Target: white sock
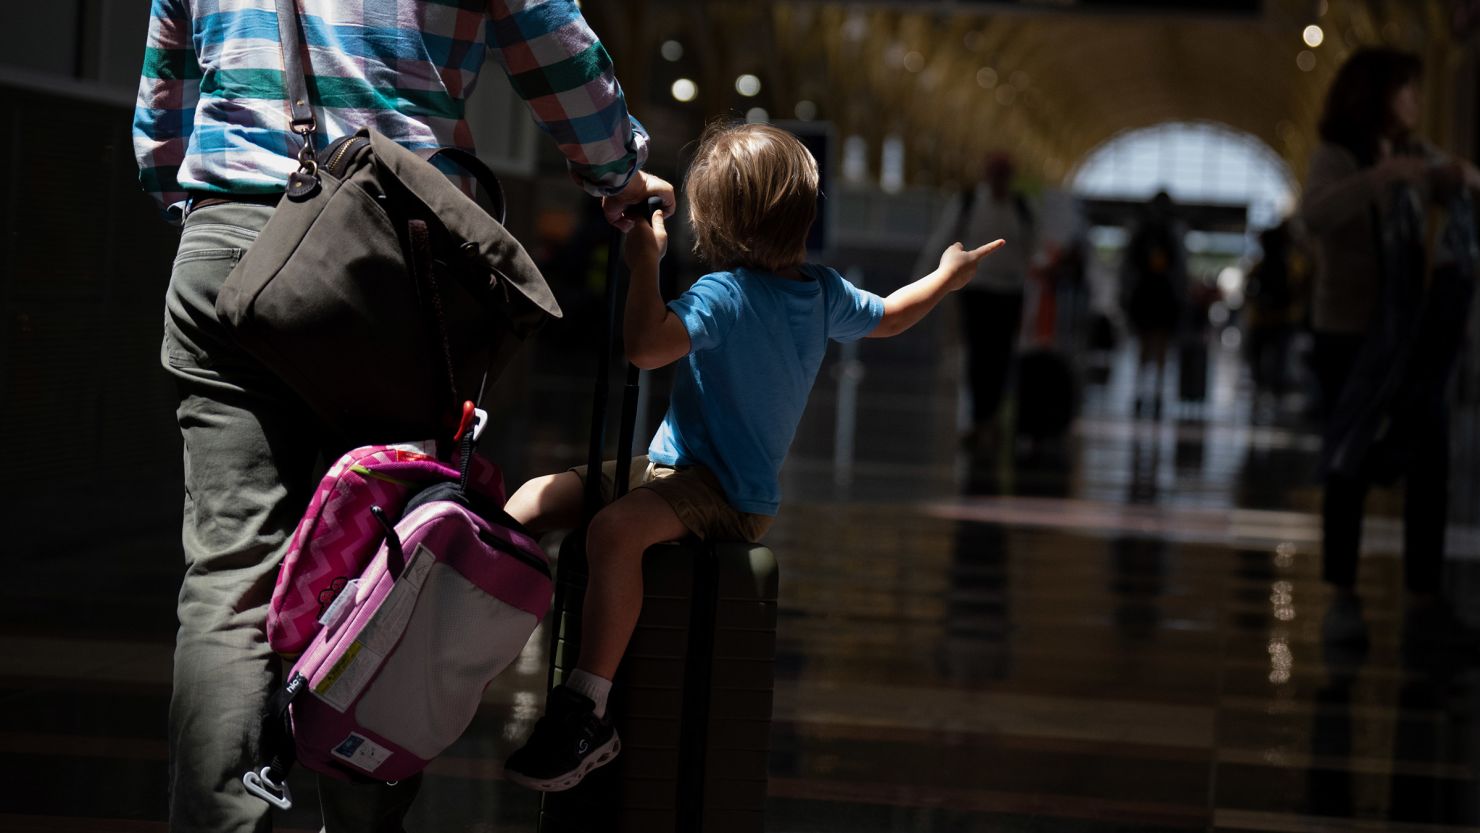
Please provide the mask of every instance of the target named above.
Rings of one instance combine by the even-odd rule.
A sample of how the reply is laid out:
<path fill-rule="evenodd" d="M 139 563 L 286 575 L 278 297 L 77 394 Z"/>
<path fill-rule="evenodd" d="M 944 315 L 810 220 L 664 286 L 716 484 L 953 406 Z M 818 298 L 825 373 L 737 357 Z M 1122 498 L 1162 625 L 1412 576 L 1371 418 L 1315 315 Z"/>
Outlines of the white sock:
<path fill-rule="evenodd" d="M 608 696 L 612 685 L 611 681 L 578 669 L 573 671 L 564 684 L 574 691 L 590 698 L 595 704 L 594 714 L 599 718 L 604 718 L 606 711 Z"/>

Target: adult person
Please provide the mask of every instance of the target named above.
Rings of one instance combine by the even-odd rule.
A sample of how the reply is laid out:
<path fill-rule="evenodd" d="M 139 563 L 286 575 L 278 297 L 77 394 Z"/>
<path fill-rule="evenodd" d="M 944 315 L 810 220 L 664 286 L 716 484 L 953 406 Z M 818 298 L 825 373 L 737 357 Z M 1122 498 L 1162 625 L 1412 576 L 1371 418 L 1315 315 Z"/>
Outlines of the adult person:
<path fill-rule="evenodd" d="M 1003 249 L 977 263 L 975 275 L 959 296 L 970 398 L 970 427 L 962 441 L 969 451 L 994 449 L 998 440 L 998 418 L 1022 323 L 1025 287 L 1035 246 L 1035 218 L 1023 192 L 1011 188 L 1015 171 L 1010 155 L 996 152 L 985 159 L 981 181 L 966 190 L 950 204 L 914 271 L 923 274 L 946 245 L 955 240 L 987 240 L 1001 238 L 1011 241 Z"/>
<path fill-rule="evenodd" d="M 273 5 L 251 0 L 153 0 L 147 50 L 134 121 L 135 149 L 144 186 L 184 228 L 167 293 L 162 362 L 178 383 L 185 477 L 183 540 L 186 569 L 178 601 L 179 622 L 169 723 L 171 829 L 175 831 L 264 831 L 270 828 L 267 804 L 245 793 L 240 777 L 258 758 L 260 712 L 282 669 L 264 640 L 266 607 L 284 546 L 309 497 L 312 474 L 322 450 L 316 421 L 303 403 L 236 344 L 215 316 L 214 300 L 223 280 L 269 218 L 297 161 L 281 74 L 285 68 Z M 658 195 L 671 212 L 674 201 L 671 185 L 640 170 L 649 149 L 646 133 L 629 114 L 609 57 L 572 0 L 297 0 L 307 44 L 305 65 L 319 142 L 326 144 L 368 125 L 411 149 L 450 145 L 473 151 L 463 106 L 491 52 L 538 123 L 558 143 L 578 184 L 603 200 L 607 219 L 627 229 L 622 207 Z M 398 831 L 420 779 L 389 786 L 351 784 L 324 778 L 319 787 L 326 831 Z"/>
<path fill-rule="evenodd" d="M 1171 339 L 1181 324 L 1186 303 L 1187 285 L 1186 253 L 1184 243 L 1185 228 L 1175 215 L 1175 206 L 1169 194 L 1161 190 L 1147 205 L 1129 240 L 1123 257 L 1121 277 L 1124 309 L 1131 328 L 1137 337 L 1139 353 L 1134 382 L 1136 416 L 1144 415 L 1149 405 L 1152 418 L 1159 418 L 1162 410 L 1166 361 Z M 1149 391 L 1143 375 L 1148 363 L 1153 367 Z"/>
<path fill-rule="evenodd" d="M 1480 187 L 1480 175 L 1473 166 L 1449 158 L 1419 138 L 1421 60 L 1415 55 L 1386 47 L 1358 50 L 1340 69 L 1327 95 L 1319 129 L 1321 141 L 1312 157 L 1298 215 L 1315 244 L 1317 260 L 1312 301 L 1313 360 L 1329 431 L 1342 417 L 1343 396 L 1378 317 L 1384 266 L 1382 237 L 1401 188 L 1425 205 L 1434 205 L 1463 184 L 1474 190 Z M 1447 639 L 1457 629 L 1440 599 L 1448 497 L 1448 405 L 1440 395 L 1439 404 L 1410 426 L 1412 440 L 1404 474 L 1404 582 L 1408 595 L 1406 636 L 1424 643 Z M 1365 500 L 1371 484 L 1370 476 L 1328 472 L 1325 477 L 1322 512 L 1324 562 L 1323 575 L 1335 592 L 1322 627 L 1326 645 L 1363 650 L 1369 640 L 1355 587 Z"/>
<path fill-rule="evenodd" d="M 1301 306 L 1304 261 L 1289 222 L 1285 221 L 1262 231 L 1259 236 L 1262 255 L 1250 272 L 1245 292 L 1248 336 L 1248 359 L 1257 397 L 1271 395 L 1276 411 L 1287 389 L 1287 365 L 1291 338 L 1302 311 Z"/>

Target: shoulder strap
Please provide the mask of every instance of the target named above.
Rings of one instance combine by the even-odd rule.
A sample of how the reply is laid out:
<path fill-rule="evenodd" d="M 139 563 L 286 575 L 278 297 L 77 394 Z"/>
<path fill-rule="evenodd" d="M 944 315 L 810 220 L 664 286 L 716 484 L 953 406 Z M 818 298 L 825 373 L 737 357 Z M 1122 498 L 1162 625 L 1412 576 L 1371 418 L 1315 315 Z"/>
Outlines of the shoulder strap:
<path fill-rule="evenodd" d="M 302 26 L 296 0 L 275 0 L 279 29 L 279 44 L 283 59 L 290 130 L 301 138 L 302 142 L 297 154 L 299 170 L 289 175 L 287 195 L 290 199 L 301 200 L 312 196 L 318 192 L 320 187 L 313 137 L 317 127 L 308 95 L 303 45 Z"/>
<path fill-rule="evenodd" d="M 294 132 L 306 137 L 317 129 L 309 101 L 304 62 L 302 29 L 296 0 L 275 0 L 279 31 L 279 43 L 282 53 L 285 73 L 284 80 L 287 89 L 290 125 Z"/>

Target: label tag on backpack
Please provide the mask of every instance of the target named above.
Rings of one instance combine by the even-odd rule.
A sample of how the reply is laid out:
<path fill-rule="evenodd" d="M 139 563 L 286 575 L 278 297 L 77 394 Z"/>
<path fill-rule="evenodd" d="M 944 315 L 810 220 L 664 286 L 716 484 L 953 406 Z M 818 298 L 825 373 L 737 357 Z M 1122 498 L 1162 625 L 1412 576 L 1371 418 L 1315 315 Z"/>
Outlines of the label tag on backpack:
<path fill-rule="evenodd" d="M 318 623 L 324 628 L 331 631 L 337 628 L 352 609 L 360 580 L 357 578 L 350 581 L 342 588 L 328 608 L 318 619 Z"/>
<path fill-rule="evenodd" d="M 333 754 L 365 772 L 372 773 L 393 754 L 392 751 L 359 734 L 351 732 L 348 737 L 332 750 Z"/>
<path fill-rule="evenodd" d="M 413 612 L 427 576 L 438 559 L 425 545 L 419 545 L 411 554 L 402 573 L 378 608 L 359 631 L 337 661 L 315 686 L 314 691 L 322 700 L 340 712 L 345 712 L 374 677 L 385 658 L 393 651 Z"/>

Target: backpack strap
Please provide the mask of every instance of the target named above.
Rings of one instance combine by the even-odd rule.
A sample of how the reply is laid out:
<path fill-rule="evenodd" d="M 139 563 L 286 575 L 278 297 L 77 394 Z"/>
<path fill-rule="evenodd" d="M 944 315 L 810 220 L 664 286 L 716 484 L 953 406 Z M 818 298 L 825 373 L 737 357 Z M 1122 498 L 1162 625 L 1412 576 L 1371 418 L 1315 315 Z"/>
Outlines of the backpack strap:
<path fill-rule="evenodd" d="M 247 792 L 284 811 L 293 807 L 292 795 L 286 779 L 296 760 L 296 747 L 293 741 L 289 713 L 290 704 L 307 686 L 307 678 L 295 673 L 286 684 L 269 698 L 262 716 L 260 758 L 266 764 L 245 773 L 241 778 Z"/>

